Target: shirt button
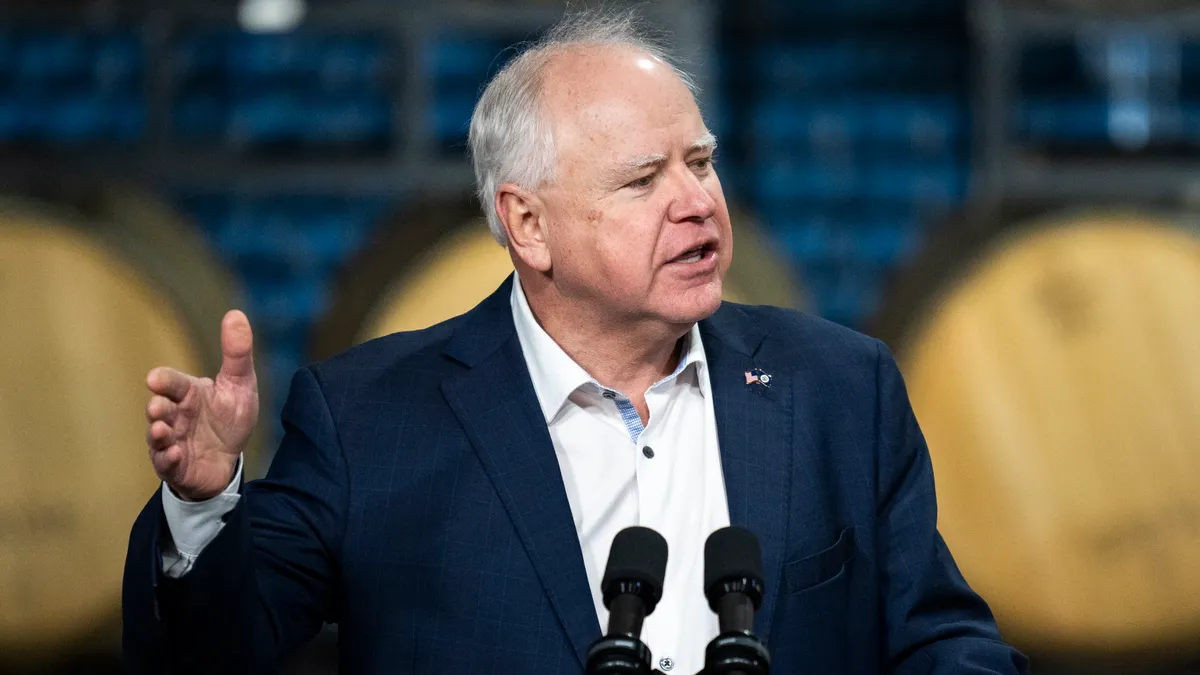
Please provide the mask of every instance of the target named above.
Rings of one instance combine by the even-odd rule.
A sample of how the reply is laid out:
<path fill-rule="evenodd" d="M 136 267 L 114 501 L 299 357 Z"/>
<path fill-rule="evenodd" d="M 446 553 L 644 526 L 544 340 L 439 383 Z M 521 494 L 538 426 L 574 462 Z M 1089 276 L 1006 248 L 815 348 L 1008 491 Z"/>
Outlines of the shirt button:
<path fill-rule="evenodd" d="M 655 456 L 653 449 L 649 446 L 644 446 L 642 449 L 642 453 L 646 458 L 651 459 Z"/>
<path fill-rule="evenodd" d="M 673 660 L 669 657 L 664 657 L 660 659 L 659 664 L 660 669 L 665 672 L 669 672 L 673 669 L 675 665 Z"/>
<path fill-rule="evenodd" d="M 616 398 L 616 395 L 613 391 L 605 390 L 602 395 L 605 398 L 611 400 Z"/>

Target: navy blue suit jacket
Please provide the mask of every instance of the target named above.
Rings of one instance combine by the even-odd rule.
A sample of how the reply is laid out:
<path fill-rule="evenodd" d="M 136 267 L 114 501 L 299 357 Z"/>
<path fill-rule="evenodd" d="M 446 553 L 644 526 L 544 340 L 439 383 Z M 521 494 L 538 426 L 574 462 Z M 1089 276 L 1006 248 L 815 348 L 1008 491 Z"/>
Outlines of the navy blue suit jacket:
<path fill-rule="evenodd" d="M 166 532 L 160 497 L 153 497 L 133 527 L 124 582 L 124 646 L 130 672 L 266 672 L 317 633 L 323 621 L 338 623 L 341 672 L 350 674 L 561 675 L 581 673 L 588 645 L 601 635 L 571 514 L 551 441 L 515 334 L 508 282 L 470 313 L 422 331 L 391 335 L 297 372 L 282 416 L 286 433 L 265 479 L 248 483 L 221 533 L 180 581 L 163 576 L 158 541 Z M 774 675 L 979 674 L 1024 672 L 1025 658 L 1000 640 L 987 605 L 964 582 L 938 532 L 931 462 L 895 363 L 880 342 L 799 312 L 728 304 L 700 325 L 707 355 L 731 522 L 752 529 L 761 540 L 767 593 L 755 627 L 771 651 Z M 771 386 L 747 385 L 744 374 L 755 367 L 773 375 Z"/>

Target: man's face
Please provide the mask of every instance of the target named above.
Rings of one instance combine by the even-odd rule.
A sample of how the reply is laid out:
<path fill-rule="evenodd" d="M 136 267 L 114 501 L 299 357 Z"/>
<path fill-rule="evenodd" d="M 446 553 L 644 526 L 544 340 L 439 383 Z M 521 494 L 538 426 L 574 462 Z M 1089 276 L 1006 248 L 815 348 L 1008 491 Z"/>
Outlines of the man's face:
<path fill-rule="evenodd" d="M 545 72 L 543 104 L 553 130 L 557 161 L 554 183 L 537 191 L 546 206 L 547 234 L 554 284 L 564 296 L 587 301 L 617 321 L 648 319 L 688 325 L 712 314 L 720 305 L 723 278 L 732 259 L 732 238 L 727 206 L 712 161 L 713 141 L 690 92 L 665 63 L 632 49 L 598 47 L 556 57 Z"/>

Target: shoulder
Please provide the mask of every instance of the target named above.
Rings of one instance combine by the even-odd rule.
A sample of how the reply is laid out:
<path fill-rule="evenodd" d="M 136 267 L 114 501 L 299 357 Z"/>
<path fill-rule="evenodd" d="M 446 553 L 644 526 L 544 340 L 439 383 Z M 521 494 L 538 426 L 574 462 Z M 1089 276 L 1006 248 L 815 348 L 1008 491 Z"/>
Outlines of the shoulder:
<path fill-rule="evenodd" d="M 459 316 L 421 330 L 394 333 L 362 343 L 322 361 L 308 365 L 306 369 L 311 373 L 327 397 L 333 392 L 348 393 L 353 397 L 370 396 L 370 391 L 386 389 L 392 397 L 399 393 L 398 389 L 423 389 L 422 384 L 437 384 L 456 367 L 454 361 L 445 356 L 445 349 L 456 328 L 465 317 Z"/>

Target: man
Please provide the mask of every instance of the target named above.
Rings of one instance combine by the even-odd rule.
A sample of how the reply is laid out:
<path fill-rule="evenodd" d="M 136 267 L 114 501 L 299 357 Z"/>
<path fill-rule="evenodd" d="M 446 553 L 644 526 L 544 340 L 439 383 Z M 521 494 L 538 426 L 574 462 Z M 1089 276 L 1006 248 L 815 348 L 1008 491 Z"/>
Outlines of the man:
<path fill-rule="evenodd" d="M 751 528 L 762 543 L 767 592 L 755 628 L 772 653 L 774 674 L 1020 673 L 1025 658 L 1001 642 L 986 604 L 966 586 L 938 533 L 930 461 L 894 362 L 879 342 L 797 312 L 721 303 L 722 280 L 734 252 L 729 216 L 712 158 L 715 147 L 684 76 L 636 32 L 628 16 L 585 15 L 565 22 L 498 74 L 483 93 L 471 124 L 471 147 L 485 212 L 495 237 L 509 249 L 516 275 L 473 311 L 423 331 L 392 335 L 298 372 L 283 413 L 286 434 L 266 479 L 241 486 L 239 456 L 258 414 L 249 323 L 232 311 L 221 325 L 225 362 L 215 382 L 160 368 L 148 374 L 150 459 L 165 484 L 135 523 L 125 575 L 125 647 L 133 672 L 257 672 L 269 670 L 328 622 L 339 623 L 340 662 L 345 673 L 579 673 L 606 616 L 597 589 L 613 534 L 630 524 L 650 525 L 671 545 L 664 597 L 642 634 L 662 671 L 695 674 L 718 627 L 702 596 L 702 544 L 709 533 L 731 523 Z"/>

